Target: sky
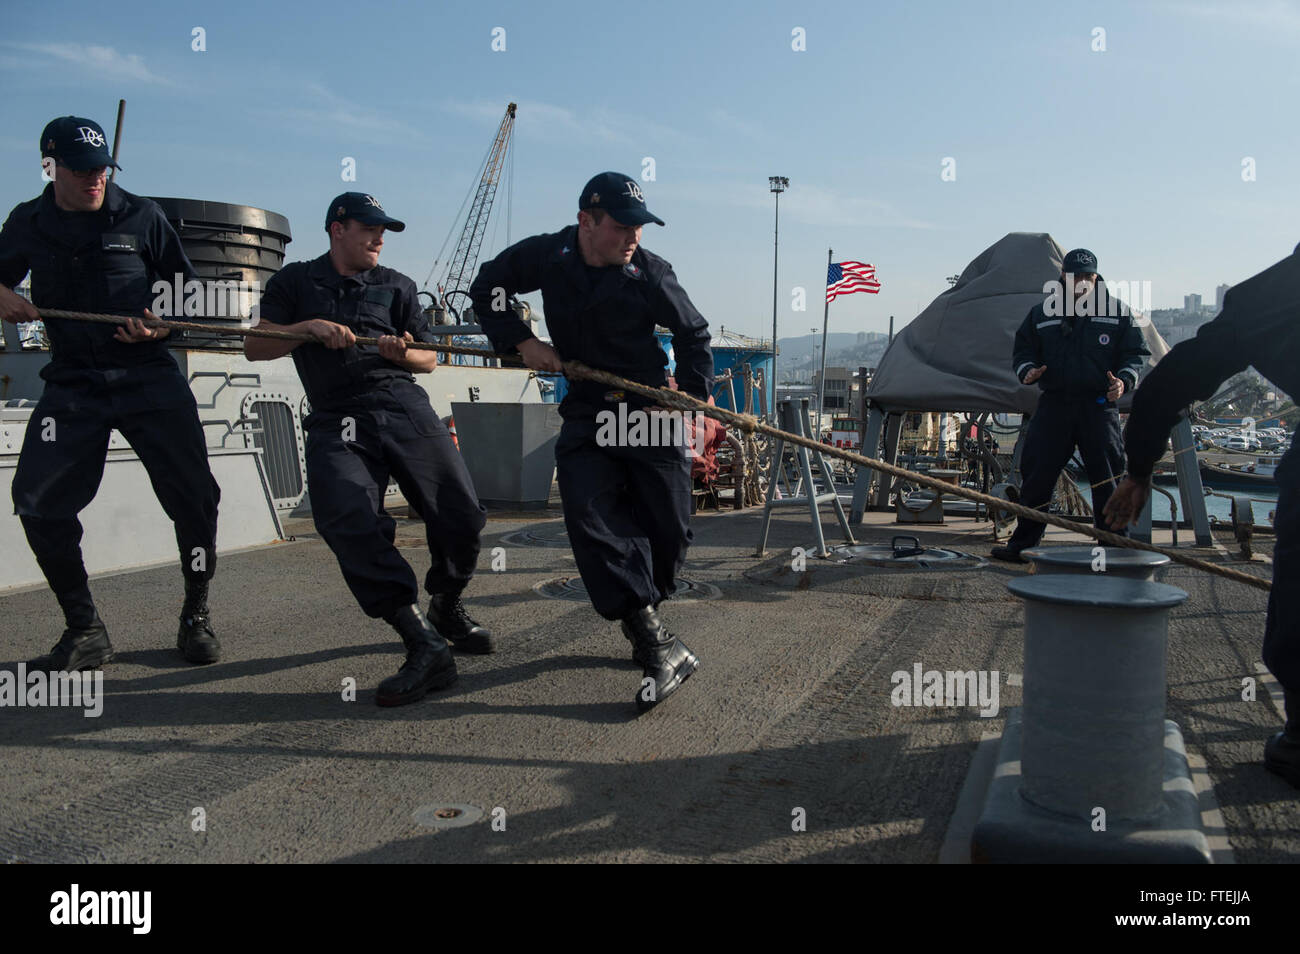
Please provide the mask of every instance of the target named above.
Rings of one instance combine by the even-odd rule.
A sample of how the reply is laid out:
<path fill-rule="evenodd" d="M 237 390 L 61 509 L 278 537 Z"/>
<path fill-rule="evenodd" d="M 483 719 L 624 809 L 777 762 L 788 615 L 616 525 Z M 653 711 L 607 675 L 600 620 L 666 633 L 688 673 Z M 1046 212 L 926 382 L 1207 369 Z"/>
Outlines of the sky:
<path fill-rule="evenodd" d="M 347 189 L 373 193 L 408 229 L 387 236 L 381 262 L 424 284 L 510 101 L 518 103 L 511 190 L 503 182 L 484 252 L 573 222 L 580 188 L 593 174 L 610 169 L 636 177 L 664 227 L 646 226 L 642 244 L 671 262 L 682 285 L 714 329 L 771 336 L 775 201 L 767 177 L 789 177 L 779 208 L 778 335 L 786 338 L 821 328 L 827 256 L 874 264 L 882 291 L 839 298 L 830 307 L 831 332 L 883 331 L 914 318 L 979 253 L 1010 231 L 1049 232 L 1064 248 L 1089 247 L 1107 279 L 1150 283 L 1153 307 L 1180 307 L 1189 292 L 1213 302 L 1217 284 L 1238 282 L 1291 253 L 1299 239 L 1300 2 L 900 3 L 657 1 L 653 4 L 384 2 L 87 3 L 2 1 L 5 28 L 0 37 L 0 208 L 33 198 L 42 188 L 38 136 L 50 118 L 69 114 L 94 118 L 111 135 L 118 99 L 127 101 L 117 184 L 137 194 L 186 197 L 262 207 L 289 217 L 294 235 L 288 258 L 309 260 L 325 251 L 324 212 L 331 197 Z M 347 158 L 355 160 L 356 181 L 342 179 Z"/>

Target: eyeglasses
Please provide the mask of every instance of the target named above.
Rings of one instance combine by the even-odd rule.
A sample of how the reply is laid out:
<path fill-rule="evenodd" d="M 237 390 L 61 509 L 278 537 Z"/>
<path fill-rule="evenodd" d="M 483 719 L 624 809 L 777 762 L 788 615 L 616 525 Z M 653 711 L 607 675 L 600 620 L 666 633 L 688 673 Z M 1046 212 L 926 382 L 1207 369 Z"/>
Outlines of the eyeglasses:
<path fill-rule="evenodd" d="M 66 172 L 73 177 L 80 180 L 93 180 L 102 178 L 107 179 L 109 172 L 108 167 L 100 167 L 95 169 L 85 170 L 73 170 L 59 163 L 58 168 Z"/>

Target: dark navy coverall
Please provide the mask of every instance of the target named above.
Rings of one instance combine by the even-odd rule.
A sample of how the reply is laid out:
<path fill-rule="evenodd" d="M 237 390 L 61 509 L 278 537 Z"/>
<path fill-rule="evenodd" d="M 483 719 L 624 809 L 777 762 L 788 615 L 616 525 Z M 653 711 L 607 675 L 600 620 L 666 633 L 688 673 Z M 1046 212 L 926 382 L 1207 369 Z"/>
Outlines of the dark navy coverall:
<path fill-rule="evenodd" d="M 53 358 L 40 372 L 46 384 L 28 425 L 12 488 L 13 501 L 38 564 L 66 612 L 70 602 L 89 607 L 89 592 L 80 546 L 83 530 L 77 515 L 93 500 L 102 478 L 111 429 L 119 430 L 143 463 L 160 504 L 174 525 L 185 576 L 210 580 L 214 570 L 219 488 L 209 469 L 205 440 L 193 394 L 163 341 L 123 343 L 113 338 L 117 326 L 49 318 L 45 323 Z M 154 301 L 153 282 L 198 279 L 164 213 L 155 203 L 107 183 L 103 208 L 96 212 L 67 212 L 56 207 L 51 183 L 40 197 L 15 207 L 0 232 L 0 283 L 15 288 L 30 269 L 33 302 L 40 308 L 120 314 L 141 318 Z"/>
<path fill-rule="evenodd" d="M 379 618 L 418 601 L 416 575 L 394 546 L 396 523 L 382 508 L 390 476 L 424 521 L 432 563 L 424 581 L 427 592 L 459 594 L 473 576 L 486 517 L 460 454 L 412 373 L 380 356 L 374 345 L 333 350 L 308 342 L 291 351 L 313 411 L 307 418 L 306 463 L 312 512 L 317 529 L 333 551 L 348 585 L 366 615 Z M 411 335 L 415 341 L 435 342 L 431 325 L 420 307 L 414 282 L 399 272 L 380 266 L 347 278 L 338 273 L 327 254 L 312 261 L 289 264 L 268 281 L 261 303 L 261 319 L 270 323 L 291 324 L 318 317 L 350 328 L 358 336 Z"/>
<path fill-rule="evenodd" d="M 592 268 L 581 259 L 576 224 L 559 232 L 526 238 L 483 265 L 470 290 L 475 314 L 498 354 L 514 353 L 516 344 L 533 336 L 527 325 L 503 304 L 503 298 L 541 289 L 547 326 L 555 349 L 564 360 L 575 360 L 648 386 L 665 387 L 667 359 L 655 336 L 656 325 L 672 331 L 678 389 L 706 401 L 712 385 L 713 367 L 708 326 L 678 283 L 670 263 L 638 246 L 629 265 Z M 646 400 L 589 381 L 573 381 L 560 407 L 563 424 L 556 450 L 557 478 L 573 555 L 596 612 L 615 621 L 645 606 L 656 606 L 671 594 L 693 535 L 689 527 L 691 484 L 689 452 L 682 446 L 600 446 L 596 441 L 598 413 L 626 401 L 630 411 L 648 406 Z"/>
<path fill-rule="evenodd" d="M 1200 327 L 1195 338 L 1178 344 L 1158 362 L 1135 394 L 1125 436 L 1130 477 L 1148 483 L 1155 464 L 1165 451 L 1171 430 L 1181 411 L 1195 400 L 1209 399 L 1226 379 L 1251 365 L 1288 395 L 1300 395 L 1300 250 L 1299 246 L 1292 255 L 1228 290 L 1220 316 Z M 1263 660 L 1289 695 L 1300 693 L 1300 466 L 1294 444 L 1274 472 L 1279 494 L 1275 523 L 1276 540 L 1273 555 L 1273 578 L 1263 642 Z M 1300 720 L 1288 704 L 1289 722 L 1300 724 Z"/>
<path fill-rule="evenodd" d="M 1124 471 L 1124 453 L 1117 404 L 1105 398 L 1109 385 L 1108 372 L 1123 381 L 1127 392 L 1135 388 L 1149 352 L 1127 305 L 1108 296 L 1100 275 L 1086 312 L 1066 302 L 1049 314 L 1042 303 L 1033 307 L 1016 334 L 1012 365 L 1020 381 L 1032 369 L 1046 364 L 1047 369 L 1035 383 L 1043 392 L 1027 429 L 1021 460 L 1022 481 L 1019 502 L 1026 507 L 1039 508 L 1049 503 L 1058 478 L 1077 447 L 1090 480 L 1095 525 L 1103 526 L 1102 511 Z M 1016 551 L 1039 544 L 1046 524 L 1020 518 L 1007 546 Z"/>

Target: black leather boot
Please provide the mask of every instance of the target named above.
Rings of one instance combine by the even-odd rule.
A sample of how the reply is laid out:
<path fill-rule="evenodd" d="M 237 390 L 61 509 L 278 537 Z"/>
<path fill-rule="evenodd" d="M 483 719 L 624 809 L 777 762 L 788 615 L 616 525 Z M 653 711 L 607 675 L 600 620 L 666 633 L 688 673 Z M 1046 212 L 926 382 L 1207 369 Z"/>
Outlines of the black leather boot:
<path fill-rule="evenodd" d="M 495 652 L 495 645 L 490 631 L 473 620 L 468 614 L 459 595 L 442 593 L 431 596 L 427 617 L 429 621 L 454 649 L 473 654 L 489 654 Z"/>
<path fill-rule="evenodd" d="M 210 664 L 220 659 L 220 645 L 211 626 L 207 603 L 208 579 L 188 576 L 185 579 L 186 595 L 180 619 L 177 641 L 178 648 L 187 661 L 198 664 Z"/>
<path fill-rule="evenodd" d="M 1284 691 L 1285 706 L 1287 714 L 1287 722 L 1284 731 L 1276 734 L 1265 743 L 1265 768 L 1281 777 L 1296 788 L 1300 788 L 1300 692 Z"/>
<path fill-rule="evenodd" d="M 397 674 L 384 680 L 378 687 L 376 701 L 379 706 L 397 706 L 414 702 L 424 697 L 430 690 L 444 688 L 454 683 L 458 675 L 455 663 L 447 643 L 416 605 L 412 604 L 397 611 L 385 619 L 397 630 L 407 650 L 407 658 Z"/>
<path fill-rule="evenodd" d="M 633 643 L 633 660 L 643 668 L 643 679 L 635 700 L 639 712 L 645 712 L 657 705 L 678 689 L 681 684 L 695 672 L 699 665 L 697 658 L 682 641 L 674 637 L 660 619 L 654 607 L 646 606 L 625 617 L 621 624 L 624 634 Z"/>
<path fill-rule="evenodd" d="M 27 663 L 27 670 L 32 671 L 57 672 L 74 672 L 95 668 L 114 659 L 114 652 L 105 626 L 96 613 L 88 626 L 69 627 L 49 653 Z"/>

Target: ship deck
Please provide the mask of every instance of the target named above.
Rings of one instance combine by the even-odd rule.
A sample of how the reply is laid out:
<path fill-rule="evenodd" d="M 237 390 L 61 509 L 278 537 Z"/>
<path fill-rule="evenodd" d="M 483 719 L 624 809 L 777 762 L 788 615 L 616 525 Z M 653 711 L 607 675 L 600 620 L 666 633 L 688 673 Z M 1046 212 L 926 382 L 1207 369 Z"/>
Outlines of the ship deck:
<path fill-rule="evenodd" d="M 400 664 L 397 640 L 383 623 L 362 616 L 310 521 L 289 521 L 294 541 L 221 556 L 211 604 L 225 656 L 210 668 L 188 666 L 174 648 L 180 576 L 171 565 L 100 578 L 92 586 L 120 657 L 105 669 L 103 715 L 87 719 L 80 709 L 0 708 L 0 860 L 29 862 L 832 861 L 925 863 L 959 859 L 970 799 L 962 793 L 982 740 L 997 734 L 1020 697 L 1023 609 L 1005 585 L 1026 569 L 994 563 L 973 570 L 850 569 L 809 559 L 808 574 L 781 572 L 793 547 L 812 545 L 807 512 L 781 511 L 774 517 L 766 559 L 753 556 L 762 510 L 699 514 L 685 576 L 717 595 L 665 603 L 665 618 L 699 655 L 703 667 L 672 699 L 638 719 L 631 701 L 639 679 L 617 627 L 600 619 L 585 602 L 546 598 L 533 587 L 576 574 L 556 506 L 542 512 L 493 514 L 467 604 L 500 638 L 496 656 L 459 656 L 460 682 L 412 706 L 376 708 L 374 687 Z M 1241 701 L 1242 678 L 1257 678 L 1267 594 L 1175 565 L 1157 577 L 1191 594 L 1172 615 L 1168 659 L 1168 716 L 1181 726 L 1192 762 L 1203 766 L 1220 814 L 1206 815 L 1221 860 L 1257 863 L 1300 861 L 1300 794 L 1261 766 L 1263 741 L 1280 727 L 1279 710 L 1262 686 L 1256 702 Z M 925 669 L 1002 672 L 999 714 L 985 719 L 975 709 L 894 707 L 892 672 Z M 49 649 L 61 629 L 53 599 L 43 588 L 0 596 L 7 668 Z M 926 544 L 988 555 L 990 524 L 950 516 L 945 527 L 899 527 L 891 514 L 868 514 L 859 540 L 884 544 L 897 532 L 918 535 Z M 415 815 L 439 805 L 475 806 L 488 814 L 465 827 L 427 828 Z M 420 525 L 404 519 L 397 539 L 419 577 L 428 563 Z M 1259 536 L 1254 564 L 1235 564 L 1267 577 L 1270 537 Z M 1083 542 L 1083 537 L 1050 528 L 1046 543 Z M 496 546 L 504 546 L 504 571 L 489 570 Z M 836 523 L 823 509 L 827 542 L 836 541 Z M 341 698 L 347 678 L 356 679 L 356 701 Z M 807 831 L 793 831 L 792 817 L 802 807 Z M 1223 545 L 1203 555 L 1230 560 Z"/>

